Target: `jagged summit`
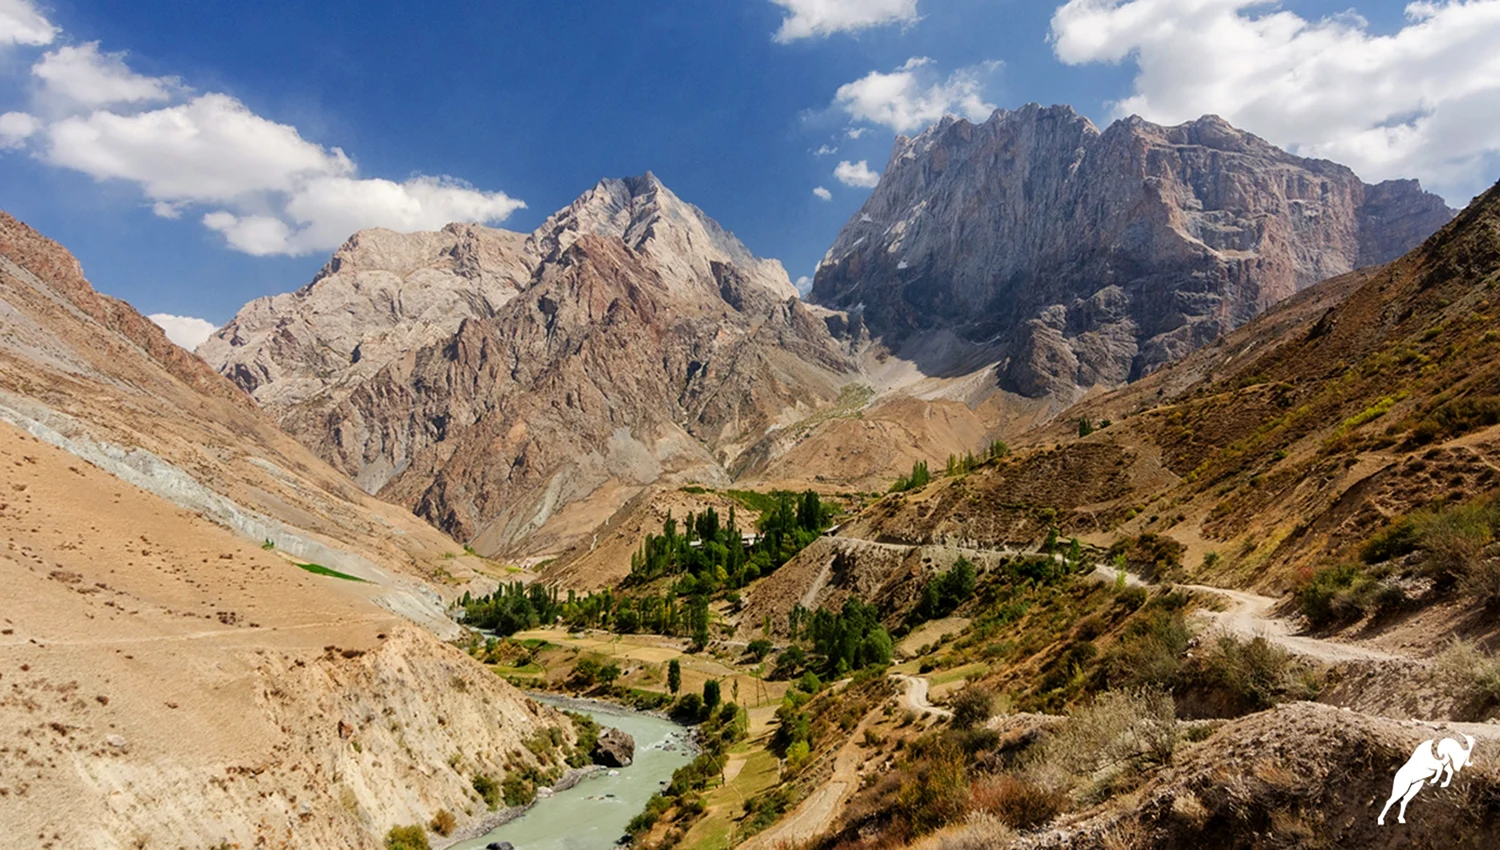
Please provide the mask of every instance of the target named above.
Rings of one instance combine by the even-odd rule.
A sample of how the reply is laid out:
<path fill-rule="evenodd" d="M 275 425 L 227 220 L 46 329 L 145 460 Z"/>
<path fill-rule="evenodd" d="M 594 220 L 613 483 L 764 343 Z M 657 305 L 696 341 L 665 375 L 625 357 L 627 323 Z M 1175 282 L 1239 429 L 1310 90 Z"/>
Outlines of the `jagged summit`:
<path fill-rule="evenodd" d="M 1454 215 L 1443 202 L 1411 182 L 1367 186 L 1346 166 L 1291 155 L 1213 115 L 1168 128 L 1131 116 L 1101 130 L 1069 107 L 1029 104 L 1014 111 L 998 110 L 983 123 L 948 118 L 913 138 L 898 138 L 881 182 L 843 230 L 820 265 L 809 298 L 832 309 L 860 309 L 870 329 L 897 347 L 932 330 L 955 332 L 995 363 L 1000 387 L 1027 396 L 1075 397 L 1093 386 L 1114 387 L 1181 357 L 1307 286 L 1369 263 L 1386 261 L 1414 247 Z M 924 362 L 929 375 L 952 364 Z"/>
<path fill-rule="evenodd" d="M 713 263 L 729 263 L 748 273 L 751 279 L 774 297 L 782 299 L 796 296 L 796 292 L 779 261 L 756 258 L 736 237 L 695 206 L 682 200 L 649 171 L 638 177 L 602 180 L 565 208 L 550 216 L 527 240 L 528 249 L 540 257 L 554 257 L 585 232 L 621 238 L 631 249 L 649 254 L 668 265 L 671 274 L 681 280 L 709 271 Z"/>

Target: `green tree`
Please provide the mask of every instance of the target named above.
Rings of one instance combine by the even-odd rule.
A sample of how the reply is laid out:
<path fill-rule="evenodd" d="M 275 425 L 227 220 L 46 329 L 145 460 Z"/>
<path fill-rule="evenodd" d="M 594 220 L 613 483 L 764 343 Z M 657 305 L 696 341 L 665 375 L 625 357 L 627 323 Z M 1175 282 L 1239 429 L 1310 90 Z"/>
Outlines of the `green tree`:
<path fill-rule="evenodd" d="M 388 850 L 430 850 L 430 845 L 425 832 L 420 825 L 394 827 L 386 834 L 385 845 Z"/>
<path fill-rule="evenodd" d="M 667 681 L 670 692 L 674 695 L 679 693 L 681 686 L 681 666 L 679 660 L 674 658 L 668 662 Z"/>
<path fill-rule="evenodd" d="M 1095 429 L 1093 423 L 1086 417 L 1078 420 L 1078 433 L 1079 437 L 1086 437 L 1093 433 Z"/>
<path fill-rule="evenodd" d="M 719 705 L 721 700 L 721 686 L 719 681 L 715 679 L 710 679 L 705 681 L 703 688 L 703 704 L 706 710 L 711 711 Z"/>
<path fill-rule="evenodd" d="M 601 683 L 607 686 L 611 685 L 621 676 L 622 672 L 618 664 L 612 662 L 602 666 L 599 670 L 598 678 Z"/>

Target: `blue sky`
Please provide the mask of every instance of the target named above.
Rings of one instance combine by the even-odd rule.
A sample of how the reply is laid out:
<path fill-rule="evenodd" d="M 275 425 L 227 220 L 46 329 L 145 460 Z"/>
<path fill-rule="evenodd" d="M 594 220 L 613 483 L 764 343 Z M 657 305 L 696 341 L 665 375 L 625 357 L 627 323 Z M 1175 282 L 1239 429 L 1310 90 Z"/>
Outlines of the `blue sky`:
<path fill-rule="evenodd" d="M 991 106 L 1068 103 L 1101 125 L 1130 110 L 1169 123 L 1212 111 L 1297 152 L 1347 161 L 1367 179 L 1415 175 L 1459 205 L 1495 178 L 1500 136 L 1500 0 L 1425 3 L 1222 0 L 649 0 L 576 2 L 444 0 L 438 3 L 264 0 L 254 3 L 74 0 L 0 0 L 0 206 L 71 248 L 97 287 L 146 311 L 225 322 L 246 300 L 304 285 L 339 241 L 359 226 L 434 227 L 449 219 L 481 220 L 526 231 L 603 177 L 655 172 L 682 197 L 702 207 L 762 255 L 782 259 L 793 278 L 808 274 L 878 177 L 897 131 L 916 132 L 947 110 L 981 119 Z"/>

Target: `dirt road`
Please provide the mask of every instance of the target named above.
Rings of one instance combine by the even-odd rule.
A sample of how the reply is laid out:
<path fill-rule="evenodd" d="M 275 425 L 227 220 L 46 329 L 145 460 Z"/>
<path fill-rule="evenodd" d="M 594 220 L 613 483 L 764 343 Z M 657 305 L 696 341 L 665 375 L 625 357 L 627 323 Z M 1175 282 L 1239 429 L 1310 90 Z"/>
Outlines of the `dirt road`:
<path fill-rule="evenodd" d="M 942 717 L 952 717 L 952 711 L 933 705 L 929 700 L 928 696 L 930 684 L 926 678 L 897 673 L 892 673 L 891 677 L 905 684 L 905 688 L 900 698 L 900 704 L 907 709 L 922 713 L 929 713 Z"/>
<path fill-rule="evenodd" d="M 1406 660 L 1398 656 L 1370 648 L 1298 635 L 1293 623 L 1272 613 L 1279 602 L 1275 599 L 1248 592 L 1203 585 L 1177 584 L 1177 589 L 1219 596 L 1229 601 L 1230 607 L 1224 611 L 1199 611 L 1198 615 L 1230 634 L 1244 638 L 1261 637 L 1293 653 L 1329 663 L 1356 660 L 1383 661 Z M 1101 581 L 1113 582 L 1118 580 L 1118 571 L 1111 566 L 1098 565 L 1092 575 Z M 1136 575 L 1126 573 L 1126 585 L 1136 587 L 1151 587 Z"/>

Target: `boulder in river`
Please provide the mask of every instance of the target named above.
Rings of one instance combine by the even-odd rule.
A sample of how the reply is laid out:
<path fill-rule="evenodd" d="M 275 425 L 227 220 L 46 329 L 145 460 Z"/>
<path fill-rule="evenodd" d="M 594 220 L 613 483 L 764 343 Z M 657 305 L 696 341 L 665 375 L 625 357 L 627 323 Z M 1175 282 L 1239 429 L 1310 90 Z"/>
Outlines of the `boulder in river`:
<path fill-rule="evenodd" d="M 625 767 L 632 764 L 635 750 L 635 743 L 632 736 L 622 730 L 615 728 L 607 728 L 599 736 L 591 754 L 595 763 L 613 768 Z"/>

